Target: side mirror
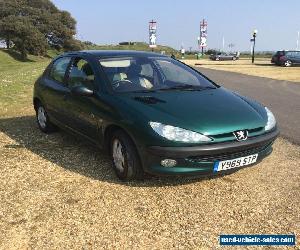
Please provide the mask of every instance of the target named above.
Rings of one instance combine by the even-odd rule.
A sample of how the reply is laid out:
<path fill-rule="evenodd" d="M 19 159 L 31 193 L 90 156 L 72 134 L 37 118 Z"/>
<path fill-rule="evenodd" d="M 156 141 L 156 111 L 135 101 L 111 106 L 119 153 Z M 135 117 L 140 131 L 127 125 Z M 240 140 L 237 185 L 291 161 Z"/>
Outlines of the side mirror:
<path fill-rule="evenodd" d="M 71 90 L 72 93 L 79 96 L 84 96 L 89 97 L 93 95 L 94 93 L 95 92 L 91 90 L 86 87 L 82 86 L 75 86 L 77 87 L 73 87 Z"/>

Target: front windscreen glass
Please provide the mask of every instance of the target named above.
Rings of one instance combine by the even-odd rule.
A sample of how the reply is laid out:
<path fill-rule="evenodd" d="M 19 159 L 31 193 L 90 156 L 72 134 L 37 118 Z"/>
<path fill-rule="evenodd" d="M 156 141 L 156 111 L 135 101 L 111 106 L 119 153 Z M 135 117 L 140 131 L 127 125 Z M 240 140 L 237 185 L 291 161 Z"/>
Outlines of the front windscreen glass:
<path fill-rule="evenodd" d="M 114 91 L 119 92 L 124 92 L 153 91 L 160 90 L 183 89 L 196 89 L 213 88 L 217 87 L 204 77 L 187 66 L 173 59 L 165 57 L 123 57 L 119 58 L 111 58 L 101 59 L 100 63 L 110 82 Z"/>

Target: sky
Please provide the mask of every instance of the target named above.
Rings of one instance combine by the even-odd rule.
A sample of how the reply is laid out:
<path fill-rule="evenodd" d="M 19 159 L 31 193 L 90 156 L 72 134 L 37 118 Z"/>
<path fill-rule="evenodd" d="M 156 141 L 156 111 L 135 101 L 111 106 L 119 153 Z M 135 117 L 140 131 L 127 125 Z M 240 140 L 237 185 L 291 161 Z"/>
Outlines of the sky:
<path fill-rule="evenodd" d="M 208 35 L 207 40 L 208 48 L 222 49 L 224 37 L 226 51 L 230 51 L 229 44 L 234 44 L 233 50 L 246 51 L 250 50 L 252 31 L 257 29 L 256 49 L 262 51 L 271 51 L 283 49 L 296 49 L 297 33 L 300 29 L 300 0 L 205 0 L 106 0 L 86 0 L 82 1 L 72 0 L 51 0 L 60 9 L 69 11 L 77 21 L 77 39 L 93 42 L 97 44 L 116 44 L 123 41 L 134 41 L 149 42 L 148 22 L 153 19 L 157 22 L 157 44 L 168 45 L 178 49 L 182 46 L 188 51 L 190 47 L 197 50 L 197 37 L 199 36 L 200 22 L 204 17 L 208 23 Z"/>

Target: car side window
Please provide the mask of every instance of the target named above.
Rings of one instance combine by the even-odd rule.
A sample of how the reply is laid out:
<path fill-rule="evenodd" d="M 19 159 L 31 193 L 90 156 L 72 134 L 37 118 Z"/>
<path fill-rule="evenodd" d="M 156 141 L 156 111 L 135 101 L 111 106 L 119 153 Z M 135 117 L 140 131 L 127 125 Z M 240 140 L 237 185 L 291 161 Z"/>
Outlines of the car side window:
<path fill-rule="evenodd" d="M 144 76 L 148 77 L 153 78 L 153 74 L 154 74 L 152 66 L 149 64 L 142 64 L 144 65 L 140 65 L 142 66 L 141 75 Z"/>
<path fill-rule="evenodd" d="M 72 63 L 69 77 L 68 82 L 70 88 L 78 86 L 84 86 L 92 90 L 94 89 L 95 74 L 89 62 L 81 58 L 75 58 Z"/>
<path fill-rule="evenodd" d="M 297 57 L 297 53 L 298 52 L 294 51 L 292 52 L 291 53 L 292 58 L 293 57 Z"/>
<path fill-rule="evenodd" d="M 63 83 L 64 81 L 65 74 L 71 59 L 70 57 L 65 57 L 58 59 L 54 62 L 50 71 L 49 76 L 54 80 L 60 83 Z"/>
<path fill-rule="evenodd" d="M 277 54 L 279 56 L 284 56 L 284 52 L 282 51 L 278 51 Z"/>

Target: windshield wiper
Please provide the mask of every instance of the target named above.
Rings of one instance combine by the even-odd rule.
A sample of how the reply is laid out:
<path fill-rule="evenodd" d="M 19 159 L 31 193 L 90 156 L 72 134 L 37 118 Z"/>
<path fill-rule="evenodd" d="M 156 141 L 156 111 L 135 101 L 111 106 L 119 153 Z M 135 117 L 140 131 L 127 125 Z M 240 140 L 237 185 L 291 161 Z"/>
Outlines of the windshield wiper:
<path fill-rule="evenodd" d="M 186 85 L 178 85 L 166 88 L 159 89 L 160 91 L 171 90 L 186 90 L 195 91 L 199 91 L 207 89 L 215 89 L 215 87 L 205 86 L 206 87 L 202 86 L 198 86 L 189 84 L 184 84 Z"/>

